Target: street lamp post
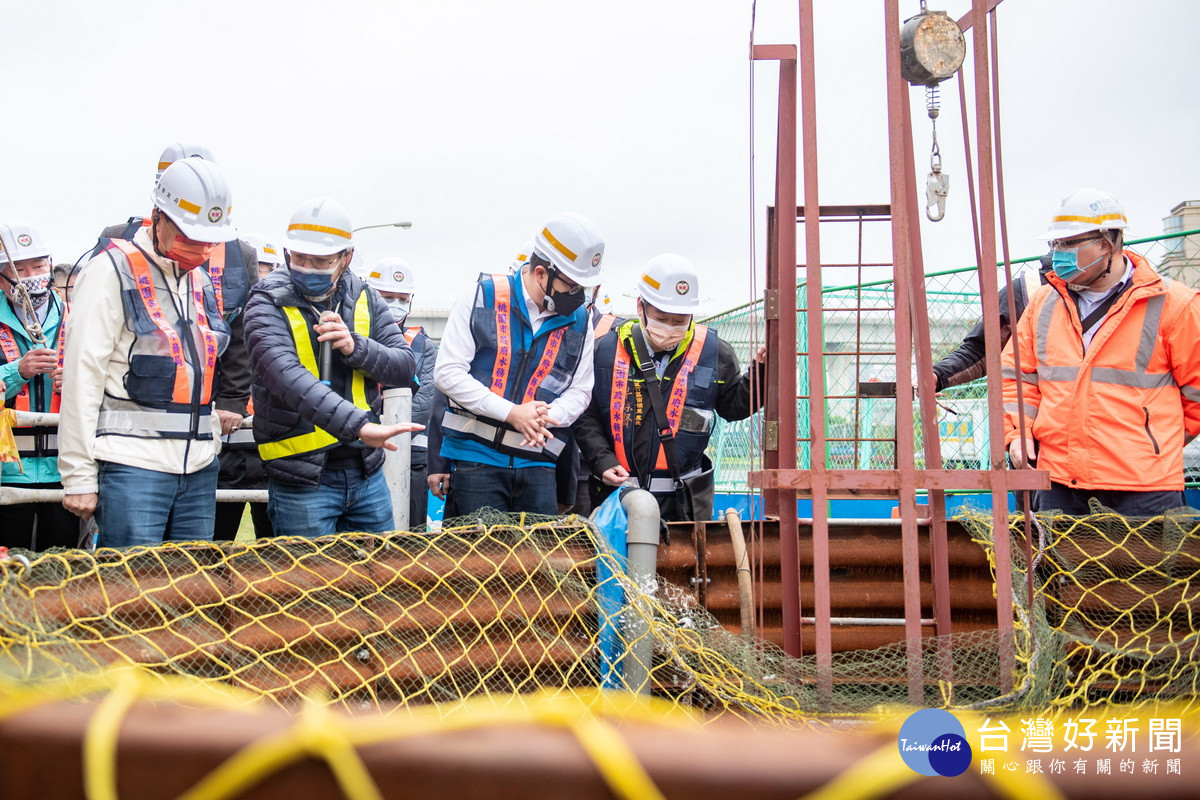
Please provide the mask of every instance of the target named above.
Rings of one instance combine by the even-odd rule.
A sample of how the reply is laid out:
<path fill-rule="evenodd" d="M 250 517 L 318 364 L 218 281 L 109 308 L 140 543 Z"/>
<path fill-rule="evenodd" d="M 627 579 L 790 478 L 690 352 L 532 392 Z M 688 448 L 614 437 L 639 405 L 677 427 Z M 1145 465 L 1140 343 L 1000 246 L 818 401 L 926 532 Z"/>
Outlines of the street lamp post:
<path fill-rule="evenodd" d="M 390 227 L 394 227 L 408 229 L 412 227 L 412 221 L 398 221 L 400 222 L 383 223 L 364 226 L 354 228 L 351 232 L 356 232 L 368 229 Z"/>

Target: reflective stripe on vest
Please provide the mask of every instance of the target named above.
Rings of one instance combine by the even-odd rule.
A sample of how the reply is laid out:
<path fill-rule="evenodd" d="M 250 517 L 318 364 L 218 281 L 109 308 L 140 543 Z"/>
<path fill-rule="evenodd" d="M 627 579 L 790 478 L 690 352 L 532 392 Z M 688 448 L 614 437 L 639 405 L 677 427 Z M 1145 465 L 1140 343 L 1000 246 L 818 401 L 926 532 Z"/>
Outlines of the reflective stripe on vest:
<path fill-rule="evenodd" d="M 207 271 L 212 283 L 217 308 L 224 312 L 223 296 L 222 287 L 227 243 L 219 243 L 210 254 Z"/>
<path fill-rule="evenodd" d="M 275 442 L 259 443 L 258 448 L 260 457 L 266 461 L 321 450 L 339 444 L 338 439 L 315 424 L 313 431 L 293 436 Z M 311 328 L 298 308 L 290 306 L 281 308 L 289 322 L 297 356 L 304 367 L 314 376 L 320 379 L 318 363 L 318 346 L 310 336 Z M 371 328 L 369 293 L 364 289 L 360 294 L 355 305 L 354 331 L 369 339 Z M 351 382 L 351 400 L 357 408 L 369 411 L 370 407 L 366 399 L 364 374 L 354 369 Z"/>
<path fill-rule="evenodd" d="M 496 355 L 489 387 L 492 393 L 505 397 L 512 356 L 511 327 L 511 291 L 507 278 L 493 275 L 491 278 L 495 292 L 494 307 L 496 314 Z"/>
<path fill-rule="evenodd" d="M 113 239 L 111 244 L 125 254 L 140 298 L 149 317 L 167 342 L 168 350 L 175 367 L 172 401 L 179 404 L 191 404 L 193 395 L 183 344 L 178 333 L 167 319 L 159 302 L 154 286 L 148 259 L 136 246 L 127 241 Z M 210 328 L 205 307 L 202 282 L 197 281 L 194 271 L 190 271 L 187 276 L 198 329 L 204 342 L 203 371 L 199 405 L 207 405 L 211 399 L 212 387 L 219 348 L 217 338 Z"/>
<path fill-rule="evenodd" d="M 1137 388 L 1152 389 L 1178 385 L 1171 373 L 1149 373 L 1148 368 L 1158 337 L 1162 313 L 1167 299 L 1166 293 L 1149 297 L 1145 303 L 1146 309 L 1134 362 L 1134 369 L 1128 370 L 1111 367 L 1090 367 L 1090 375 L 1093 382 Z M 1048 344 L 1053 318 L 1058 307 L 1066 305 L 1059 293 L 1055 291 L 1050 293 L 1039 314 L 1037 324 L 1037 376 L 1039 381 L 1052 381 L 1073 382 L 1079 377 L 1079 366 L 1053 365 L 1048 363 Z M 1102 326 L 1108 317 L 1097 324 Z M 1064 313 L 1070 313 L 1064 307 Z"/>
<path fill-rule="evenodd" d="M 490 390 L 501 397 L 505 397 L 512 361 L 511 318 L 511 289 L 507 276 L 492 276 L 495 295 L 496 329 L 497 339 L 495 362 L 493 366 Z M 550 373 L 558 356 L 566 329 L 560 327 L 552 332 L 547 339 L 542 355 L 530 378 L 519 404 L 527 403 L 533 400 L 540 385 Z"/>
<path fill-rule="evenodd" d="M 610 392 L 610 430 L 613 438 L 614 450 L 620 464 L 628 471 L 632 471 L 627 453 L 624 431 L 624 412 L 632 361 L 628 350 L 619 339 L 616 348 L 612 384 Z M 694 369 L 700 357 L 708 331 L 707 327 L 696 324 L 693 330 L 692 341 L 674 378 L 666 409 L 667 420 L 673 435 L 678 433 L 687 396 L 688 377 Z M 654 468 L 659 471 L 668 469 L 664 449 L 658 444 Z M 640 325 L 630 329 L 632 335 L 639 335 Z"/>
<path fill-rule="evenodd" d="M 444 415 L 442 425 L 444 429 L 453 431 L 490 441 L 495 448 L 503 447 L 522 450 L 528 458 L 544 452 L 556 458 L 563 452 L 566 442 L 561 438 L 551 438 L 539 447 L 522 447 L 521 443 L 525 438 L 523 434 L 468 412 L 448 409 Z"/>
<path fill-rule="evenodd" d="M 56 434 L 49 434 L 44 437 L 44 447 L 39 450 L 36 445 L 36 436 L 20 433 L 19 431 L 31 430 L 28 428 L 13 428 L 15 443 L 19 454 L 22 458 L 39 457 L 49 457 L 56 454 L 58 443 Z"/>

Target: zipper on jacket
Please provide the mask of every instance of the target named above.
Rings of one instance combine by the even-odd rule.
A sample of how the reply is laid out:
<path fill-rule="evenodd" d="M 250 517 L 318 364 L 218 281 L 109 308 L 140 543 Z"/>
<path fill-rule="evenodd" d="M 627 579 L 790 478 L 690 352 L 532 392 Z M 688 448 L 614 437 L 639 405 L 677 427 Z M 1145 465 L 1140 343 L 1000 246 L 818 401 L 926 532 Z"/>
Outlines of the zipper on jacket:
<path fill-rule="evenodd" d="M 1151 430 L 1150 423 L 1151 420 L 1149 411 L 1147 407 L 1143 407 L 1145 418 L 1144 428 L 1153 446 L 1155 455 L 1160 455 L 1160 448 Z"/>

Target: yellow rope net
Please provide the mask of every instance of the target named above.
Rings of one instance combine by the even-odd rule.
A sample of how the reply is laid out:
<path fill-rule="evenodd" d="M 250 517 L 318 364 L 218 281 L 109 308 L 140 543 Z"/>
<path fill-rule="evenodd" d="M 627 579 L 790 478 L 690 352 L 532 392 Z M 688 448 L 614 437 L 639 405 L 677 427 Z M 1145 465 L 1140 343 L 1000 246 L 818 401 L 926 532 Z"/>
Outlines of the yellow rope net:
<path fill-rule="evenodd" d="M 548 690 L 569 694 L 601 687 L 622 688 L 631 659 L 648 659 L 649 686 L 674 705 L 703 708 L 712 716 L 731 714 L 786 725 L 805 725 L 796 685 L 789 684 L 784 654 L 770 648 L 749 648 L 681 594 L 631 585 L 618 558 L 598 545 L 593 528 L 578 518 L 529 522 L 511 518 L 424 534 L 342 535 L 318 539 L 282 537 L 247 543 L 190 543 L 97 552 L 65 551 L 43 555 L 26 568 L 13 560 L 0 565 L 0 685 L 60 679 L 122 665 L 220 683 L 284 706 L 315 700 L 356 712 L 375 710 L 388 714 L 433 702 L 447 715 L 464 699 L 483 698 L 501 707 L 530 692 Z M 598 597 L 616 588 L 618 603 L 605 606 Z"/>
<path fill-rule="evenodd" d="M 0 720 L 63 698 L 86 698 L 99 702 L 83 741 L 83 769 L 89 798 L 116 798 L 115 754 L 121 722 L 134 705 L 149 699 L 194 708 L 236 708 L 250 714 L 271 705 L 294 711 L 292 728 L 246 747 L 189 791 L 189 800 L 232 797 L 300 758 L 324 760 L 346 798 L 373 800 L 381 795 L 358 755 L 358 747 L 396 738 L 514 722 L 570 729 L 617 797 L 661 797 L 614 726 L 625 720 L 688 728 L 728 717 L 786 729 L 815 727 L 818 716 L 875 721 L 861 730 L 885 743 L 812 797 L 873 797 L 917 779 L 896 754 L 895 729 L 912 708 L 893 704 L 907 698 L 905 645 L 834 655 L 832 698 L 817 692 L 822 665 L 728 633 L 687 594 L 663 583 L 637 587 L 588 523 L 579 519 L 485 519 L 433 533 L 347 534 L 319 539 L 284 537 L 248 543 L 190 543 L 124 550 L 50 552 L 31 561 L 0 561 Z M 1101 719 L 1154 715 L 1183 719 L 1188 736 L 1198 728 L 1195 576 L 1200 565 L 1200 523 L 1185 515 L 1134 521 L 1098 510 L 1091 518 L 1040 517 L 1033 566 L 1039 598 L 1028 606 L 1020 517 L 1012 518 L 1018 657 L 1013 692 L 1001 695 L 995 631 L 926 638 L 921 650 L 927 705 L 953 708 L 971 733 L 1007 721 L 1006 731 L 1064 716 Z M 1053 786 L 1039 775 L 984 775 L 1005 796 L 1054 796 Z M 602 690 L 626 688 L 632 664 L 645 664 L 654 700 Z M 994 552 L 989 516 L 964 520 L 991 559 Z"/>
<path fill-rule="evenodd" d="M 1019 667 L 1029 697 L 1014 698 L 1014 706 L 1066 713 L 1119 704 L 1132 709 L 1169 702 L 1182 709 L 1200 708 L 1196 701 L 1200 691 L 1200 619 L 1200 518 L 1192 512 L 1145 518 L 1126 518 L 1096 505 L 1088 517 L 1037 515 L 1032 528 L 1034 603 L 1029 607 L 1023 516 L 1013 515 L 1009 532 L 1014 562 L 1013 590 L 1018 626 Z M 990 517 L 970 515 L 964 519 L 977 542 L 985 547 L 994 567 L 994 546 Z"/>

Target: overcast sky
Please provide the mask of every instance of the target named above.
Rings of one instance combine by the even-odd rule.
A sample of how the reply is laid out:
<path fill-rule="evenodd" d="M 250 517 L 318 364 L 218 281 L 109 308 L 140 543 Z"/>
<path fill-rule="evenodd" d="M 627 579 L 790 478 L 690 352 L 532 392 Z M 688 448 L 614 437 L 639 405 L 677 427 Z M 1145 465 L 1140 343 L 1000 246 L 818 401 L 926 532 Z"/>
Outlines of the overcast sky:
<path fill-rule="evenodd" d="M 639 267 L 660 251 L 682 252 L 699 267 L 705 311 L 716 312 L 752 299 L 752 262 L 762 271 L 764 207 L 773 199 L 776 64 L 754 66 L 754 102 L 750 100 L 750 0 L 609 0 L 599 3 L 461 0 L 327 3 L 302 0 L 63 2 L 7 3 L 0 59 L 7 110 L 0 131 L 0 219 L 24 219 L 41 228 L 60 260 L 74 260 L 106 225 L 148 212 L 156 160 L 169 140 L 196 140 L 210 147 L 230 182 L 238 229 L 280 239 L 293 210 L 310 195 L 331 194 L 348 208 L 356 226 L 411 219 L 413 228 L 363 231 L 355 238 L 366 261 L 393 254 L 410 260 L 418 281 L 417 306 L 447 306 L 481 272 L 503 268 L 540 222 L 560 209 L 592 217 L 606 237 L 607 286 L 622 308 Z M 1200 197 L 1200 104 L 1194 101 L 1200 3 L 1178 0 L 1120 3 L 1108 0 L 1006 0 L 999 7 L 1001 114 L 1009 227 L 1014 257 L 1039 253 L 1038 236 L 1062 195 L 1082 185 L 1108 189 L 1125 203 L 1135 236 L 1156 234 L 1173 204 Z M 822 0 L 815 15 L 822 204 L 888 201 L 883 2 Z M 938 137 L 952 189 L 946 220 L 923 230 L 927 271 L 965 266 L 973 260 L 956 81 L 945 82 Z M 755 39 L 760 44 L 798 42 L 796 2 L 759 1 Z M 912 89 L 917 173 L 928 170 L 929 129 L 921 90 Z M 844 248 L 831 235 L 823 260 L 845 261 Z M 929 3 L 957 19 L 970 3 Z M 919 2 L 901 2 L 901 17 L 917 14 Z"/>

